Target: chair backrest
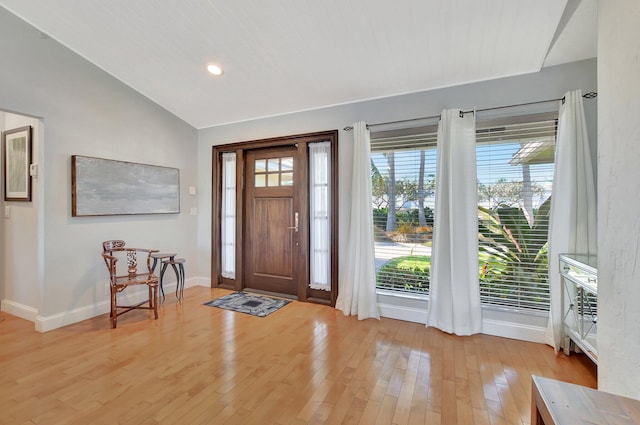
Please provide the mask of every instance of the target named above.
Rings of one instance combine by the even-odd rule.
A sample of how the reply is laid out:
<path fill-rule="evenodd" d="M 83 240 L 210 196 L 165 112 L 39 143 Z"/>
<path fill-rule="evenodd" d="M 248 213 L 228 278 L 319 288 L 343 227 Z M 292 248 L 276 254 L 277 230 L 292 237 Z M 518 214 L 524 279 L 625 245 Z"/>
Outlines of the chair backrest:
<path fill-rule="evenodd" d="M 125 247 L 125 243 L 126 244 L 124 240 L 107 240 L 109 241 L 104 241 L 102 244 L 104 252 L 111 251 L 115 249 L 121 248 Z"/>
<path fill-rule="evenodd" d="M 103 249 L 103 256 L 108 269 L 112 275 L 112 277 L 119 276 L 126 274 L 132 275 L 137 273 L 137 256 L 138 250 L 135 248 L 125 248 L 126 242 L 123 240 L 109 240 L 102 243 Z M 109 255 L 110 261 L 104 255 Z"/>
<path fill-rule="evenodd" d="M 138 273 L 143 273 L 152 274 L 151 253 L 158 252 L 158 250 L 150 249 L 126 247 L 124 240 L 110 240 L 102 242 L 103 250 L 103 257 L 108 270 L 113 278 L 127 275 L 132 276 Z M 140 259 L 140 271 L 138 262 Z"/>

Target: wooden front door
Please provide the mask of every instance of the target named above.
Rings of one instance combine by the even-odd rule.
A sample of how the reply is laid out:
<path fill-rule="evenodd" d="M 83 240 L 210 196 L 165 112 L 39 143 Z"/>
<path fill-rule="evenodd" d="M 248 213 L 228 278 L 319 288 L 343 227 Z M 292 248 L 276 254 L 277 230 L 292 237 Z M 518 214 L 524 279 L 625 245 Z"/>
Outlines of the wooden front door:
<path fill-rule="evenodd" d="M 247 151 L 245 163 L 245 215 L 244 260 L 245 270 L 244 287 L 253 289 L 297 296 L 300 282 L 304 281 L 306 276 L 307 226 L 303 222 L 305 215 L 301 207 L 302 190 L 306 188 L 302 181 L 303 177 L 297 146 L 281 146 Z"/>

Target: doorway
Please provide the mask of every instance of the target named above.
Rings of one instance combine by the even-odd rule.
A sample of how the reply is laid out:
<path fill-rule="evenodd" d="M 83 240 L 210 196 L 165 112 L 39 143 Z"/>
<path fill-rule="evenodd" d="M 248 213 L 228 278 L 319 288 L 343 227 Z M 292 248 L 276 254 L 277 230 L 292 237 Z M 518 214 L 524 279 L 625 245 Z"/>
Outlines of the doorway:
<path fill-rule="evenodd" d="M 43 199 L 44 189 L 42 173 L 30 172 L 31 188 L 31 200 L 7 200 L 1 195 L 0 220 L 0 298 L 2 302 L 0 310 L 21 318 L 35 322 L 38 330 L 37 314 L 42 308 L 42 293 L 43 277 L 41 271 L 43 260 L 40 250 L 44 243 L 42 237 L 42 218 L 44 214 Z M 44 124 L 42 118 L 6 111 L 0 109 L 0 132 L 27 127 L 30 127 L 32 157 L 28 164 L 38 164 L 42 171 L 43 158 Z M 4 192 L 4 174 L 0 179 L 1 192 Z M 4 148 L 0 154 L 0 163 L 4 161 Z"/>
<path fill-rule="evenodd" d="M 305 188 L 301 185 L 298 167 L 299 162 L 295 157 L 298 150 L 295 146 L 265 148 L 248 151 L 246 157 L 245 197 L 244 252 L 245 275 L 244 288 L 290 295 L 298 295 L 298 283 L 305 272 L 304 256 L 296 255 L 298 249 L 305 249 L 305 226 L 300 224 L 300 199 L 304 197 Z"/>
<path fill-rule="evenodd" d="M 282 137 L 213 147 L 212 226 L 212 287 L 222 287 L 239 291 L 247 289 L 290 297 L 302 301 L 334 305 L 337 297 L 337 232 L 338 226 L 337 185 L 337 172 L 328 172 L 327 192 L 328 200 L 326 232 L 329 240 L 325 255 L 327 267 L 327 282 L 325 288 L 311 283 L 310 273 L 318 257 L 317 248 L 310 248 L 311 232 L 317 232 L 314 216 L 310 216 L 310 192 L 314 179 L 310 174 L 310 146 L 321 143 L 331 145 L 328 163 L 337 169 L 337 130 L 325 132 Z M 235 157 L 234 193 L 230 194 L 226 183 L 229 179 L 229 167 L 223 164 L 223 154 Z M 222 249 L 228 249 L 232 243 L 234 273 L 222 272 Z M 232 196 L 235 206 L 231 212 L 223 209 L 223 204 Z M 233 232 L 221 231 L 224 226 L 229 227 L 229 216 L 233 216 Z M 232 242 L 227 240 L 229 234 L 235 234 Z M 227 257 L 224 261 L 226 271 L 229 267 Z"/>

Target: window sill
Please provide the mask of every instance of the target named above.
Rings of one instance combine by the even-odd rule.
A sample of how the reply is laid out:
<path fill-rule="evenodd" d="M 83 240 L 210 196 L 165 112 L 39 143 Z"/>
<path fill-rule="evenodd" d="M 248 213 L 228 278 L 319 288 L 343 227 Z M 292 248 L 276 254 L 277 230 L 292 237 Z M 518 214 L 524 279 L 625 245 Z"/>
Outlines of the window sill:
<path fill-rule="evenodd" d="M 528 316 L 543 317 L 547 318 L 549 315 L 548 311 L 542 311 L 519 309 L 494 305 L 487 305 L 483 304 L 482 307 L 483 311 L 495 311 L 509 314 L 528 315 Z M 381 289 L 376 289 L 376 295 L 381 296 L 414 300 L 429 302 L 429 295 L 425 295 L 414 293 Z"/>
<path fill-rule="evenodd" d="M 425 295 L 414 293 L 405 292 L 397 291 L 382 289 L 376 289 L 376 294 L 378 295 L 394 297 L 401 298 L 427 301 L 429 300 L 429 296 L 425 294 Z"/>
<path fill-rule="evenodd" d="M 548 318 L 548 312 L 522 311 L 494 306 L 482 306 L 483 322 L 482 332 L 486 334 L 540 343 L 546 343 L 546 330 Z M 426 325 L 429 299 L 428 295 L 423 295 L 376 289 L 378 307 L 382 317 L 419 323 Z"/>

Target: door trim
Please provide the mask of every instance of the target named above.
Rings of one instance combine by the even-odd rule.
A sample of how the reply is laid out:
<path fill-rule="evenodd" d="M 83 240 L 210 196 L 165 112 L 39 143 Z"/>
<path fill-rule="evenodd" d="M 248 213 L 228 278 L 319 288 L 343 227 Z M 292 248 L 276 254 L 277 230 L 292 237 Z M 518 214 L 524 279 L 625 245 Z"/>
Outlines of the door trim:
<path fill-rule="evenodd" d="M 308 156 L 307 143 L 326 141 L 331 143 L 331 191 L 332 195 L 331 204 L 331 292 L 309 289 L 309 266 L 308 237 L 305 244 L 307 248 L 305 278 L 299 282 L 298 301 L 311 302 L 335 306 L 338 293 L 338 174 L 338 130 L 320 132 L 255 140 L 224 145 L 212 146 L 212 179 L 211 276 L 211 287 L 220 287 L 240 291 L 244 289 L 243 262 L 243 240 L 244 234 L 243 223 L 245 218 L 244 197 L 245 153 L 250 150 L 287 145 L 296 145 L 303 160 L 302 168 L 305 181 L 308 188 Z M 221 157 L 223 152 L 236 152 L 236 270 L 235 279 L 223 278 L 220 273 L 220 255 L 221 249 L 220 231 L 221 185 Z M 301 201 L 304 205 L 304 214 L 308 215 L 308 192 Z"/>

